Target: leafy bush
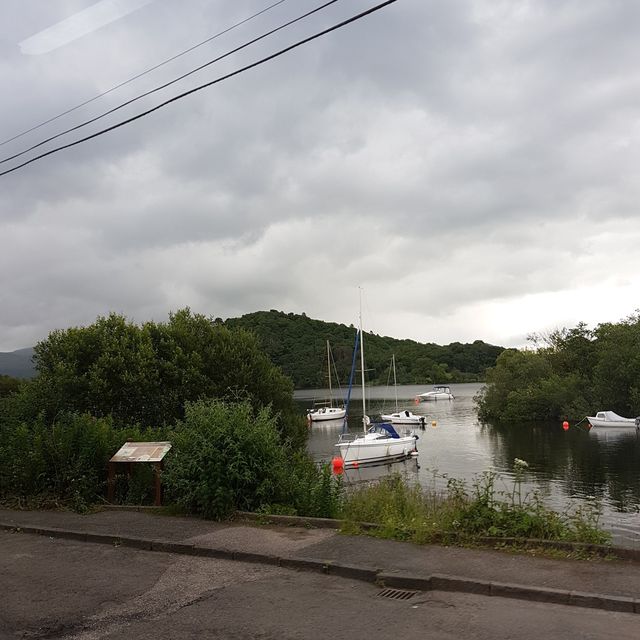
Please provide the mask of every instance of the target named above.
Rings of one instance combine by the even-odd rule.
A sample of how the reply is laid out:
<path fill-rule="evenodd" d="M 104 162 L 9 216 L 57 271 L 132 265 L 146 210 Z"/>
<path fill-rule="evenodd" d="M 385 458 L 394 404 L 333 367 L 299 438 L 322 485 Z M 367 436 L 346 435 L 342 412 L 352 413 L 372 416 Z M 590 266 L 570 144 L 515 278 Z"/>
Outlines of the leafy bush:
<path fill-rule="evenodd" d="M 216 519 L 224 518 L 235 510 L 283 512 L 305 515 L 330 516 L 334 514 L 340 495 L 340 484 L 327 471 L 319 470 L 306 455 L 296 451 L 280 437 L 275 418 L 268 407 L 255 411 L 249 402 L 231 403 L 218 400 L 204 400 L 186 405 L 185 419 L 178 424 L 171 437 L 174 446 L 164 477 L 168 498 L 190 513 Z"/>

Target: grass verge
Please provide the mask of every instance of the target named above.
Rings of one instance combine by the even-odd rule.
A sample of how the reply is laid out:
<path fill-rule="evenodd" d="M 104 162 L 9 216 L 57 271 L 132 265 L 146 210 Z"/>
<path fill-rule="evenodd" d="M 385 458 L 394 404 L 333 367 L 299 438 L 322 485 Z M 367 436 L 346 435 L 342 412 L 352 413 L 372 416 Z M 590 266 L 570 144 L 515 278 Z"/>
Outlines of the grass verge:
<path fill-rule="evenodd" d="M 569 507 L 561 513 L 548 509 L 538 492 L 522 493 L 522 484 L 526 463 L 517 459 L 514 466 L 515 477 L 511 489 L 505 492 L 496 491 L 496 473 L 487 472 L 475 478 L 470 485 L 455 479 L 449 479 L 445 491 L 410 483 L 398 474 L 392 475 L 375 484 L 357 488 L 344 497 L 342 515 L 345 523 L 342 529 L 345 533 L 363 533 L 384 538 L 414 542 L 419 544 L 434 543 L 469 545 L 483 538 L 517 538 L 605 545 L 610 543 L 611 535 L 600 527 L 600 504 L 596 501 Z M 365 532 L 359 523 L 373 522 L 379 526 Z"/>

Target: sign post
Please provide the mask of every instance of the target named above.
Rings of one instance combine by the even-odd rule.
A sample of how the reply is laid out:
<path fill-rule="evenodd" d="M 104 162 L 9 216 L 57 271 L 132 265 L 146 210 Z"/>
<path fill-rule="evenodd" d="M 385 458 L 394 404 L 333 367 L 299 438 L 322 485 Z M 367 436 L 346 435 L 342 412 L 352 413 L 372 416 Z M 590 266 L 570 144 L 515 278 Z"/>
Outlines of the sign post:
<path fill-rule="evenodd" d="M 161 480 L 161 474 L 164 467 L 164 457 L 171 448 L 171 443 L 167 441 L 161 442 L 126 442 L 110 460 L 108 467 L 108 489 L 107 496 L 108 502 L 113 502 L 115 487 L 115 472 L 117 464 L 127 464 L 127 474 L 130 480 L 132 475 L 134 463 L 153 463 L 155 488 L 155 506 L 161 506 L 162 499 Z"/>

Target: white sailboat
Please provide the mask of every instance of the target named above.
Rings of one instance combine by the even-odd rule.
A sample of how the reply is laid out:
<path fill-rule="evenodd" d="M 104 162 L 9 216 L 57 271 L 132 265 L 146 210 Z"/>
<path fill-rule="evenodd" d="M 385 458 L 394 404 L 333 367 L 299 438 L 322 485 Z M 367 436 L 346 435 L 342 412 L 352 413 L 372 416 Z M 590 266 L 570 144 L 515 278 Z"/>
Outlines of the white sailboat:
<path fill-rule="evenodd" d="M 326 404 L 320 407 L 308 410 L 307 413 L 307 418 L 309 422 L 314 422 L 342 420 L 346 417 L 346 409 L 344 406 L 338 407 L 333 407 L 332 377 L 331 379 L 331 353 L 329 340 L 326 341 L 327 351 L 328 381 L 329 385 L 329 398 Z"/>
<path fill-rule="evenodd" d="M 335 446 L 339 451 L 344 467 L 355 467 L 362 464 L 386 462 L 406 458 L 417 451 L 417 442 L 418 436 L 411 434 L 399 435 L 393 426 L 388 423 L 382 423 L 371 425 L 370 419 L 366 414 L 364 351 L 362 324 L 362 314 L 360 309 L 359 327 L 360 349 L 360 359 L 362 379 L 363 427 L 363 434 L 355 436 L 343 433 Z"/>
<path fill-rule="evenodd" d="M 395 399 L 395 412 L 390 414 L 382 414 L 381 416 L 382 420 L 391 422 L 393 424 L 412 425 L 424 427 L 426 421 L 425 416 L 417 415 L 408 410 L 400 411 L 398 406 L 397 387 L 395 360 L 395 356 L 393 353 L 392 358 L 392 365 Z"/>

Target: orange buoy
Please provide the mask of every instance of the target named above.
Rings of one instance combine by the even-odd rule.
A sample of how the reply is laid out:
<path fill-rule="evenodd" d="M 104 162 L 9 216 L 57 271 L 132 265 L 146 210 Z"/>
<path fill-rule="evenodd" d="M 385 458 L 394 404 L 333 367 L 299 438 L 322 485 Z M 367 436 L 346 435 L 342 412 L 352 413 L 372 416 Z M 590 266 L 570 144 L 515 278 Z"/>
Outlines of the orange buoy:
<path fill-rule="evenodd" d="M 435 420 L 431 422 L 431 426 L 434 428 L 438 427 L 437 426 L 437 422 Z"/>

